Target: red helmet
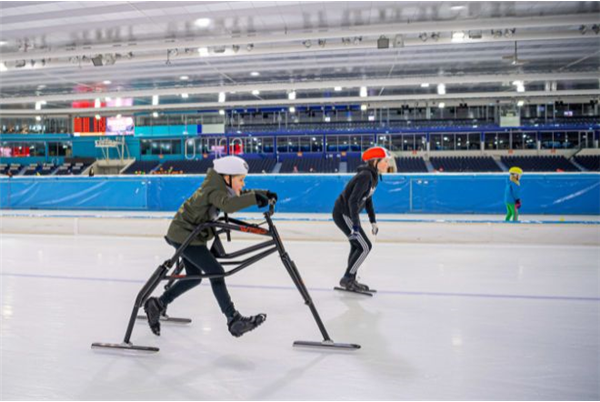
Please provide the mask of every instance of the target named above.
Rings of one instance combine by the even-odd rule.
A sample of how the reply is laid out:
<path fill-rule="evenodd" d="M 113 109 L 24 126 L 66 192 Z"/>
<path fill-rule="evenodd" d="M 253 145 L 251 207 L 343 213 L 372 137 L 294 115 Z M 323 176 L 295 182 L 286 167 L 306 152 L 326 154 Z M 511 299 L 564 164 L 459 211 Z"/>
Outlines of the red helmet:
<path fill-rule="evenodd" d="M 380 159 L 391 158 L 391 155 L 389 151 L 385 148 L 376 146 L 377 147 L 372 147 L 366 150 L 362 155 L 362 160 L 366 162 L 372 159 Z"/>

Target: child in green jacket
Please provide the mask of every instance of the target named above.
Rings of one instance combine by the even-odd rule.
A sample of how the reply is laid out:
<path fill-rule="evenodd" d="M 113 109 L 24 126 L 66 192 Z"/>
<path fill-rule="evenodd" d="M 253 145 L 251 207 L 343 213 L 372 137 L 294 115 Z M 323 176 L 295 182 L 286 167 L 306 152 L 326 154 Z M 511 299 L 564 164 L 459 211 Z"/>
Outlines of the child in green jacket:
<path fill-rule="evenodd" d="M 277 195 L 268 191 L 255 190 L 242 192 L 245 177 L 248 172 L 248 164 L 242 159 L 235 156 L 228 156 L 214 160 L 214 168 L 208 170 L 206 178 L 198 190 L 182 204 L 171 223 L 167 235 L 170 244 L 178 249 L 198 225 L 216 219 L 221 211 L 231 213 L 255 205 L 266 207 L 271 199 L 276 200 Z M 201 232 L 183 252 L 182 258 L 187 275 L 199 275 L 203 272 L 207 274 L 224 274 L 224 269 L 207 247 L 207 242 L 214 237 L 213 230 L 209 228 Z M 262 324 L 266 318 L 265 313 L 245 318 L 236 310 L 228 292 L 224 278 L 210 279 L 212 289 L 222 312 L 227 318 L 228 329 L 233 336 L 238 337 Z M 158 298 L 154 297 L 149 298 L 144 305 L 150 328 L 155 335 L 160 336 L 160 316 L 171 302 L 185 292 L 201 283 L 201 279 L 196 280 L 178 280 Z"/>

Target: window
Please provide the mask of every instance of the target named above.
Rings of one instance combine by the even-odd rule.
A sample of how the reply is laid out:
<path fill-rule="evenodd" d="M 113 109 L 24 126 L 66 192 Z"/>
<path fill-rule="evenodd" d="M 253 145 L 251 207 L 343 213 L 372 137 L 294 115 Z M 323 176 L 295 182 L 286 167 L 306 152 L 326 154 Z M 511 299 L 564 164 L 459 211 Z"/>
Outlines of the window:
<path fill-rule="evenodd" d="M 512 132 L 511 135 L 511 144 L 512 144 L 510 149 L 516 150 L 520 150 L 524 148 L 523 133 L 521 132 Z"/>
<path fill-rule="evenodd" d="M 528 132 L 530 133 L 524 132 L 526 133 L 522 133 L 522 137 L 523 145 L 524 149 L 535 149 L 537 148 L 536 139 L 536 133 L 534 132 Z"/>
<path fill-rule="evenodd" d="M 383 144 L 392 144 L 388 147 L 386 147 L 392 151 L 401 151 L 403 148 L 403 136 L 398 134 L 399 135 L 383 136 L 378 136 L 378 145 L 380 145 L 385 147 L 387 146 Z M 389 140 L 386 139 L 389 138 Z"/>
<path fill-rule="evenodd" d="M 72 153 L 72 142 L 54 142 L 52 143 L 48 143 L 48 156 L 59 156 L 70 157 Z"/>
<path fill-rule="evenodd" d="M 141 145 L 141 155 L 182 155 L 181 141 L 179 140 L 142 140 Z"/>
<path fill-rule="evenodd" d="M 468 141 L 469 135 L 467 134 L 456 134 L 456 149 L 459 150 L 469 150 L 469 139 Z"/>
<path fill-rule="evenodd" d="M 326 144 L 326 148 L 327 152 L 338 152 L 338 136 L 329 135 L 325 137 Z"/>
<path fill-rule="evenodd" d="M 361 136 L 353 135 L 354 136 L 350 136 L 350 149 L 348 149 L 352 152 L 361 152 L 361 140 L 362 140 Z"/>
<path fill-rule="evenodd" d="M 445 133 L 447 134 L 442 134 L 442 146 L 444 150 L 454 150 L 455 148 L 455 135 L 453 134 Z"/>
<path fill-rule="evenodd" d="M 440 134 L 431 134 L 430 137 L 430 148 L 432 151 L 436 151 L 443 150 L 442 145 L 442 135 Z"/>
<path fill-rule="evenodd" d="M 580 143 L 582 147 L 587 148 L 593 148 L 594 146 L 594 142 L 593 140 L 594 136 L 592 131 L 584 131 L 579 133 L 580 135 Z"/>
<path fill-rule="evenodd" d="M 552 149 L 554 148 L 553 139 L 553 133 L 551 132 L 542 132 L 541 135 L 541 148 L 544 149 Z"/>
<path fill-rule="evenodd" d="M 401 135 L 376 135 L 376 145 L 384 147 L 390 150 L 401 150 Z M 398 148 L 394 148 L 397 144 Z"/>
<path fill-rule="evenodd" d="M 301 136 L 303 137 L 299 137 L 299 148 L 301 152 L 306 153 L 310 153 L 311 151 L 311 137 L 309 136 Z"/>
<path fill-rule="evenodd" d="M 485 149 L 488 150 L 492 150 L 496 149 L 497 137 L 497 133 L 486 133 L 484 134 L 485 144 Z"/>
<path fill-rule="evenodd" d="M 565 140 L 563 143 L 563 148 L 565 148 L 570 149 L 579 147 L 579 141 L 580 143 L 579 136 L 579 132 L 567 132 L 565 135 Z"/>
<path fill-rule="evenodd" d="M 277 139 L 277 152 L 281 153 L 285 153 L 288 152 L 288 138 L 284 136 L 278 136 Z"/>
<path fill-rule="evenodd" d="M 481 146 L 481 134 L 479 133 L 469 133 L 468 136 L 468 149 L 471 150 L 480 150 Z"/>
<path fill-rule="evenodd" d="M 341 152 L 348 152 L 350 151 L 350 147 L 349 140 L 350 142 L 349 136 L 345 135 L 341 135 L 339 136 L 338 137 L 338 151 Z"/>
<path fill-rule="evenodd" d="M 274 151 L 274 138 L 272 137 L 259 137 L 259 146 L 262 146 L 262 153 L 273 153 Z"/>
<path fill-rule="evenodd" d="M 311 137 L 311 152 L 323 152 L 323 137 L 321 136 L 314 136 L 316 137 Z"/>

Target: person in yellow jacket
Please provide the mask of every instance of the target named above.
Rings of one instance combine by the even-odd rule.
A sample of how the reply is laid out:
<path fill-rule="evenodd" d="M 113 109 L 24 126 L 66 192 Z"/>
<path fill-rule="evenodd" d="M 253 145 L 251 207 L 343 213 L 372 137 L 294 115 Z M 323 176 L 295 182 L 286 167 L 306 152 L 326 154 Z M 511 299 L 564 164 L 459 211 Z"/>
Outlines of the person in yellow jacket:
<path fill-rule="evenodd" d="M 511 167 L 509 170 L 509 177 L 506 184 L 505 191 L 505 201 L 507 212 L 505 219 L 505 221 L 518 221 L 518 211 L 521 207 L 520 190 L 520 179 L 523 173 L 522 169 L 518 167 Z"/>

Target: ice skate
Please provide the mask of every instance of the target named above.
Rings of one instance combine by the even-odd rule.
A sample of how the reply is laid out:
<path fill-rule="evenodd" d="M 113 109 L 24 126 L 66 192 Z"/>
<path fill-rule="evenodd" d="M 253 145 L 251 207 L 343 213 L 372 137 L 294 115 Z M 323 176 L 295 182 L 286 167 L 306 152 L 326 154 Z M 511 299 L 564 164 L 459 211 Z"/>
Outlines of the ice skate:
<path fill-rule="evenodd" d="M 259 314 L 254 316 L 246 317 L 242 316 L 239 312 L 236 312 L 233 317 L 228 319 L 228 328 L 230 333 L 235 337 L 240 337 L 245 333 L 251 331 L 263 323 L 266 319 L 266 314 Z"/>

